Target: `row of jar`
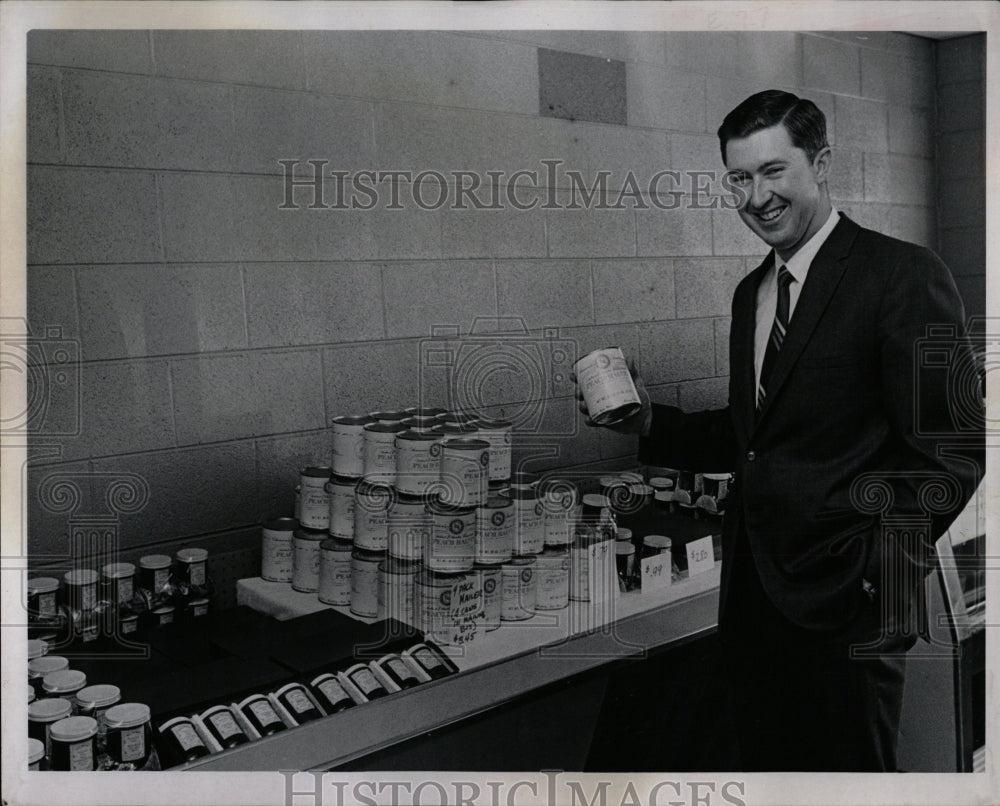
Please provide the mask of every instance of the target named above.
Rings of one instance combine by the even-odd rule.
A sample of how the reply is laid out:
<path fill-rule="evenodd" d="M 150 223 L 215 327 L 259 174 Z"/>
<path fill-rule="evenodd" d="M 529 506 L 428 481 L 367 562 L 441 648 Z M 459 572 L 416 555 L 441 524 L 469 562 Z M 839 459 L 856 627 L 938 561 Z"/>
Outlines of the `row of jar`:
<path fill-rule="evenodd" d="M 454 668 L 438 647 L 428 643 L 421 643 L 402 652 L 391 653 L 369 663 L 357 663 L 342 671 L 323 673 L 306 682 L 291 682 L 272 692 L 253 694 L 236 703 L 214 705 L 198 714 L 173 718 L 162 723 L 157 730 L 158 742 L 164 766 L 174 766 L 189 762 L 269 736 L 452 673 Z"/>
<path fill-rule="evenodd" d="M 653 489 L 654 501 L 658 508 L 677 514 L 692 514 L 696 516 L 706 515 L 710 517 L 721 516 L 724 512 L 732 477 L 732 473 L 701 473 L 665 468 L 661 468 L 649 478 L 648 484 Z"/>

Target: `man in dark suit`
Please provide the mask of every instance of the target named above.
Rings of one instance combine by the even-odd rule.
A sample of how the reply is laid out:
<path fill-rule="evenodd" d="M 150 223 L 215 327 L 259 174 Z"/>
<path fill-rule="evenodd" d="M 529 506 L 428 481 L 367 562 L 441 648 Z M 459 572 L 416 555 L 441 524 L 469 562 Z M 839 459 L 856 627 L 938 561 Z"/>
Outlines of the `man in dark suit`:
<path fill-rule="evenodd" d="M 733 716 L 744 770 L 893 770 L 903 687 L 904 654 L 915 642 L 915 618 L 930 546 L 972 495 L 981 474 L 982 444 L 960 455 L 921 433 L 945 434 L 952 423 L 945 380 L 920 384 L 915 348 L 929 325 L 953 327 L 953 362 L 974 361 L 965 333 L 963 307 L 948 269 L 931 251 L 860 227 L 831 206 L 827 185 L 832 160 L 823 115 L 812 102 L 773 89 L 750 97 L 728 114 L 718 132 L 729 185 L 740 198 L 739 216 L 773 251 L 738 285 L 731 308 L 729 407 L 694 414 L 652 403 L 638 378 L 642 409 L 614 429 L 640 435 L 639 457 L 644 463 L 700 471 L 735 471 L 724 521 L 719 633 L 734 698 Z M 909 518 L 915 527 L 889 536 L 884 523 Z"/>

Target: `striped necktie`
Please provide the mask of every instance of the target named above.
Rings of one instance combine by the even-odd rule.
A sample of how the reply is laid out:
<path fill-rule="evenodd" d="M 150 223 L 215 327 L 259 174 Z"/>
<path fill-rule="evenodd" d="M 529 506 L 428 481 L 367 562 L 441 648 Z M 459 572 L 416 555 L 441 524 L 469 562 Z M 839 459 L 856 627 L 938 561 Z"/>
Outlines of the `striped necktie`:
<path fill-rule="evenodd" d="M 790 298 L 789 286 L 795 278 L 783 264 L 778 271 L 778 283 L 777 303 L 775 317 L 765 352 L 758 385 L 757 404 L 758 411 L 762 408 L 766 395 L 766 389 L 771 376 L 785 335 L 789 320 Z"/>

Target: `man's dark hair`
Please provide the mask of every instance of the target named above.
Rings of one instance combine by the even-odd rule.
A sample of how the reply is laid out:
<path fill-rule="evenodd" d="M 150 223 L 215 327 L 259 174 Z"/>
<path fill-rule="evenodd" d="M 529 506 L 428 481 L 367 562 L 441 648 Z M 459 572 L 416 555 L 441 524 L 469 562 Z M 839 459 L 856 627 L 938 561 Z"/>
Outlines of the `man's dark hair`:
<path fill-rule="evenodd" d="M 800 98 L 790 93 L 778 90 L 766 90 L 749 97 L 728 113 L 718 131 L 723 162 L 726 163 L 726 147 L 729 140 L 744 138 L 758 131 L 783 123 L 794 146 L 804 150 L 810 161 L 823 149 L 828 147 L 825 116 L 812 101 Z"/>

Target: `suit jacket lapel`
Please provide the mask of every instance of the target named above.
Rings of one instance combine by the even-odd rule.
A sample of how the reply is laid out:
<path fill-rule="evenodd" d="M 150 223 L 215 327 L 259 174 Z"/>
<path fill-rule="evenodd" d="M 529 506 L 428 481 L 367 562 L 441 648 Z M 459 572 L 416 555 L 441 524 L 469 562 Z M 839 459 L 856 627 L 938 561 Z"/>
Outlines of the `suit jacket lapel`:
<path fill-rule="evenodd" d="M 749 281 L 743 284 L 735 299 L 732 326 L 736 337 L 733 342 L 730 371 L 736 374 L 737 381 L 734 398 L 731 402 L 738 414 L 737 422 L 743 426 L 743 442 L 749 438 L 749 434 L 753 431 L 756 414 L 756 380 L 754 351 L 756 322 L 756 301 L 759 284 L 766 273 L 774 264 L 774 255 L 773 250 L 765 259 L 749 276 Z"/>
<path fill-rule="evenodd" d="M 758 425 L 766 417 L 790 372 L 813 332 L 839 283 L 847 264 L 846 260 L 859 228 L 853 221 L 843 216 L 813 260 L 790 321 L 769 382 L 764 404 L 756 419 Z"/>

